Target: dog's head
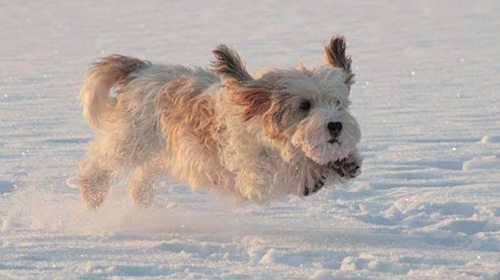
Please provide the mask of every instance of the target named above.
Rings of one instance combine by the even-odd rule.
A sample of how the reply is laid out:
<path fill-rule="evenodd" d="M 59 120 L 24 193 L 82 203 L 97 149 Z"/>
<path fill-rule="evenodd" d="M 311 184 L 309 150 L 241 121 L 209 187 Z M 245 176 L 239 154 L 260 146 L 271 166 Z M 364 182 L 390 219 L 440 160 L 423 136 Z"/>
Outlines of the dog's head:
<path fill-rule="evenodd" d="M 240 107 L 241 121 L 249 123 L 249 129 L 257 130 L 263 136 L 267 143 L 279 148 L 286 162 L 304 155 L 320 165 L 325 165 L 330 162 L 345 158 L 350 152 L 354 151 L 361 138 L 360 130 L 357 122 L 349 112 L 350 99 L 349 101 L 350 88 L 354 81 L 354 75 L 351 70 L 351 58 L 345 54 L 346 45 L 343 37 L 333 37 L 325 47 L 325 65 L 311 69 L 307 69 L 301 65 L 296 69 L 268 69 L 263 71 L 255 78 L 248 73 L 236 52 L 224 45 L 218 46 L 213 52 L 217 59 L 213 64 L 215 72 L 221 75 L 229 92 L 231 101 Z"/>

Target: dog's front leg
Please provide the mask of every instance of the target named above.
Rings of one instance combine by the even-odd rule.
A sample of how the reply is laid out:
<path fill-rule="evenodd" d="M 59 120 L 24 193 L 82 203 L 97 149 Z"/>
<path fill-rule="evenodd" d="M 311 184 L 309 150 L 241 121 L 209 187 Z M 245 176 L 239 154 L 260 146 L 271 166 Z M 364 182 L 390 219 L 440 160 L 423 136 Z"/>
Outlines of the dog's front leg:
<path fill-rule="evenodd" d="M 303 195 L 306 196 L 312 195 L 322 189 L 325 184 L 334 185 L 340 183 L 345 183 L 349 180 L 354 178 L 360 175 L 361 173 L 362 158 L 357 151 L 353 152 L 346 158 L 332 162 L 325 166 L 323 171 L 321 172 L 322 176 L 315 184 L 313 188 L 309 188 L 305 187 L 304 190 Z"/>
<path fill-rule="evenodd" d="M 302 183 L 299 183 L 303 186 L 302 193 L 303 196 L 309 196 L 315 194 L 323 188 L 325 184 L 331 176 L 329 173 L 333 174 L 332 170 L 328 170 L 327 166 L 322 166 L 315 163 L 311 161 L 306 161 L 307 164 L 301 166 L 300 170 L 303 170 L 301 178 L 303 178 L 298 181 L 302 180 Z"/>
<path fill-rule="evenodd" d="M 305 186 L 303 196 L 308 196 L 314 194 L 323 188 L 326 178 L 322 176 L 320 180 L 319 181 L 315 183 L 314 188 L 313 186 L 312 190 L 308 190 L 310 189 L 306 187 Z"/>
<path fill-rule="evenodd" d="M 329 164 L 332 170 L 336 172 L 340 177 L 346 180 L 349 180 L 358 176 L 361 174 L 362 159 L 358 151 L 354 151 L 347 156 L 349 157 L 333 162 Z"/>

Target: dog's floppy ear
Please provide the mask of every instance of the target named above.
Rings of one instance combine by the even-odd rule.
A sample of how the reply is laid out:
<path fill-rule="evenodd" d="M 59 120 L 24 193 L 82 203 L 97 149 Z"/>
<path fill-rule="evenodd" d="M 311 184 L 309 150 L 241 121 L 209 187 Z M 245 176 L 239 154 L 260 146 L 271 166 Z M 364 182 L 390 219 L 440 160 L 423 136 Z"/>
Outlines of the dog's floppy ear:
<path fill-rule="evenodd" d="M 262 115 L 271 107 L 271 93 L 269 89 L 263 85 L 261 81 L 253 79 L 253 78 L 247 71 L 238 54 L 232 49 L 223 44 L 217 46 L 213 53 L 216 58 L 212 63 L 213 70 L 220 75 L 226 80 L 231 82 L 230 90 L 231 94 L 231 100 L 236 104 L 242 107 L 241 115 L 242 121 L 247 121 L 257 116 Z"/>
<path fill-rule="evenodd" d="M 344 71 L 345 75 L 345 82 L 349 87 L 354 83 L 354 79 L 355 75 L 352 71 L 351 66 L 352 61 L 351 57 L 346 55 L 346 44 L 344 36 L 335 36 L 330 40 L 329 44 L 325 45 L 325 63 L 327 66 L 340 68 Z"/>
<path fill-rule="evenodd" d="M 269 110 L 272 102 L 271 97 L 271 92 L 267 89 L 257 86 L 255 87 L 251 85 L 249 86 L 241 86 L 234 88 L 231 94 L 231 98 L 234 103 L 242 107 L 241 115 L 241 119 L 245 122 L 257 116 L 261 116 Z"/>
<path fill-rule="evenodd" d="M 223 44 L 216 46 L 216 48 L 212 51 L 217 60 L 212 62 L 212 66 L 215 72 L 222 76 L 225 79 L 232 81 L 239 82 L 243 82 L 253 80 L 251 76 L 247 71 L 239 56 L 236 51 L 230 48 Z"/>

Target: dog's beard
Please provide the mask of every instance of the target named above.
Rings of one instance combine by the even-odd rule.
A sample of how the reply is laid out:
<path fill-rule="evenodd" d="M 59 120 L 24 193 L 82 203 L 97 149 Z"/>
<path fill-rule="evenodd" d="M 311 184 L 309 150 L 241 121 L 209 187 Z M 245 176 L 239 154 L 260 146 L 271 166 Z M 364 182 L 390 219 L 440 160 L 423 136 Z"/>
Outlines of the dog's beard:
<path fill-rule="evenodd" d="M 361 133 L 358 124 L 354 118 L 346 112 L 337 112 L 333 115 L 325 111 L 318 110 L 311 113 L 309 117 L 303 120 L 298 127 L 292 138 L 292 145 L 302 150 L 306 156 L 315 162 L 320 165 L 325 165 L 332 162 L 346 158 L 350 153 L 354 151 L 361 138 Z M 343 126 L 342 130 L 339 136 L 334 138 L 328 130 L 326 125 L 330 122 L 341 122 Z"/>

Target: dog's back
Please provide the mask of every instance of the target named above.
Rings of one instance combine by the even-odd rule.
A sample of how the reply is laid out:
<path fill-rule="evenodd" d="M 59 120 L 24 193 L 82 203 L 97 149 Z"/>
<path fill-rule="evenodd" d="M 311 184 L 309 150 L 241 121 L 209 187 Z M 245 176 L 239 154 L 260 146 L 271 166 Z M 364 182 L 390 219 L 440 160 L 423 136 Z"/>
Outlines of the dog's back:
<path fill-rule="evenodd" d="M 134 99 L 140 103 L 146 101 L 153 101 L 164 87 L 167 91 L 178 91 L 182 85 L 180 81 L 186 81 L 191 78 L 196 78 L 192 81 L 198 82 L 201 90 L 221 80 L 216 75 L 211 72 L 201 68 L 195 68 L 193 69 L 178 65 L 169 65 L 153 64 L 149 61 L 145 61 L 130 57 L 119 55 L 112 55 L 102 59 L 93 65 L 86 74 L 80 97 L 83 103 L 83 112 L 84 118 L 93 129 L 98 129 L 106 120 L 105 113 L 120 102 L 130 102 L 134 103 Z M 110 91 L 114 91 L 118 95 L 113 97 Z M 189 92 L 190 97 L 197 93 Z M 185 98 L 188 96 L 180 96 L 177 98 Z M 172 81 L 176 85 L 169 85 Z"/>
<path fill-rule="evenodd" d="M 200 68 L 193 69 L 178 65 L 155 65 L 147 61 L 119 55 L 113 55 L 103 59 L 92 67 L 87 74 L 80 94 L 84 109 L 84 118 L 92 128 L 107 138 L 106 142 L 114 145 L 110 150 L 116 150 L 118 155 L 130 158 L 124 162 L 135 164 L 146 159 L 153 153 L 163 152 L 167 140 L 162 137 L 161 118 L 166 115 L 166 121 L 172 126 L 175 122 L 196 134 L 203 133 L 205 125 L 178 113 L 196 109 L 198 114 L 210 114 L 203 105 L 210 102 L 210 96 L 198 97 L 211 85 L 220 81 L 216 74 Z M 114 142 L 109 138 L 115 138 Z"/>
<path fill-rule="evenodd" d="M 182 149 L 182 141 L 196 142 L 203 146 L 211 143 L 210 130 L 213 130 L 213 116 L 213 97 L 205 90 L 212 85 L 220 82 L 220 78 L 210 71 L 200 68 L 189 68 L 177 65 L 159 65 L 126 56 L 112 55 L 95 64 L 87 74 L 80 95 L 84 109 L 84 118 L 96 132 L 96 136 L 91 143 L 86 160 L 81 163 L 82 175 L 82 185 L 106 185 L 110 177 L 115 176 L 118 171 L 124 169 L 144 169 L 159 168 L 154 165 L 169 165 L 169 160 L 182 160 L 190 155 Z M 100 200 L 90 197 L 85 199 L 91 209 L 97 207 L 99 203 L 88 202 Z M 189 110 L 194 114 L 184 114 Z M 188 117 L 197 115 L 199 118 Z M 178 147 L 173 150 L 168 147 Z"/>

